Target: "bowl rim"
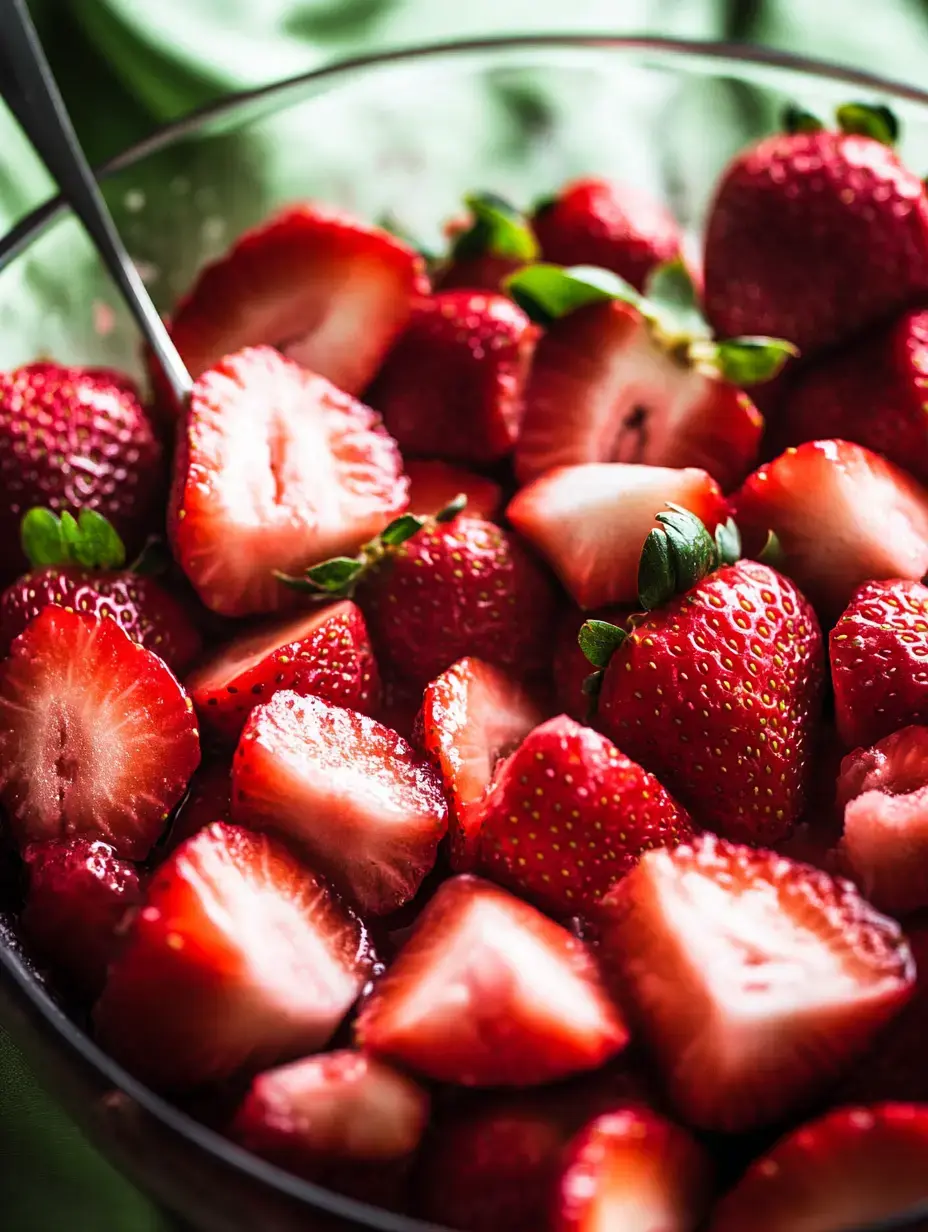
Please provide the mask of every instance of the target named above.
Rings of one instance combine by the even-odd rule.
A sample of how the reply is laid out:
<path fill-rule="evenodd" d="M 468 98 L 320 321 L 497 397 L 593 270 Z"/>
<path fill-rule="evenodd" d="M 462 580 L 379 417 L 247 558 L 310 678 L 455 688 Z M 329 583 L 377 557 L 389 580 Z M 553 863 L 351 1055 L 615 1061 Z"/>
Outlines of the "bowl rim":
<path fill-rule="evenodd" d="M 723 75 L 727 65 L 734 75 L 746 65 L 855 87 L 897 100 L 928 106 L 928 90 L 863 70 L 778 50 L 723 41 L 673 38 L 643 34 L 623 36 L 607 33 L 556 33 L 439 41 L 334 60 L 311 70 L 223 96 L 155 129 L 152 133 L 95 167 L 97 180 L 104 180 L 196 133 L 212 121 L 243 113 L 256 104 L 268 103 L 266 114 L 285 108 L 292 93 L 294 106 L 304 88 L 345 78 L 362 71 L 437 59 L 506 51 L 585 50 L 651 54 L 654 68 L 690 62 L 694 70 L 703 61 L 702 71 Z M 376 1232 L 449 1232 L 438 1225 L 371 1206 L 301 1179 L 261 1159 L 179 1109 L 126 1071 L 65 1013 L 6 938 L 0 937 L 0 980 L 19 995 L 31 1022 L 56 1041 L 63 1041 L 86 1069 L 132 1100 L 170 1132 L 213 1157 L 219 1163 L 306 1206 Z M 18 220 L 0 240 L 0 274 L 69 209 L 62 195 L 53 195 Z M 903 1232 L 928 1216 L 928 1199 L 905 1213 L 871 1223 L 856 1232 Z"/>

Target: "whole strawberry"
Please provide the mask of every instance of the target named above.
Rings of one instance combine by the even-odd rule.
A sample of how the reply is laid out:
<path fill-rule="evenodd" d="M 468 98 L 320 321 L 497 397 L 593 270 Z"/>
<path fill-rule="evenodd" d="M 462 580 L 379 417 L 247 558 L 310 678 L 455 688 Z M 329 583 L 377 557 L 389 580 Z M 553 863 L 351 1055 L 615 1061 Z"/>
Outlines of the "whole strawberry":
<path fill-rule="evenodd" d="M 201 651 L 201 637 L 183 605 L 152 577 L 125 568 L 125 548 L 112 526 L 100 515 L 84 508 L 76 519 L 66 512 L 59 518 L 49 510 L 33 509 L 24 517 L 21 535 L 23 551 L 32 568 L 0 594 L 0 654 L 6 654 L 12 642 L 45 607 L 51 604 L 87 614 L 113 618 L 132 640 L 157 653 L 176 674 L 184 673 Z"/>
<path fill-rule="evenodd" d="M 22 571 L 25 564 L 19 545 L 19 522 L 26 510 L 45 505 L 56 511 L 85 508 L 96 510 L 108 518 L 133 552 L 140 548 L 147 534 L 158 527 L 164 484 L 162 449 L 133 384 L 122 374 L 102 369 L 79 369 L 44 362 L 31 364 L 0 376 L 0 570 L 10 577 Z"/>
<path fill-rule="evenodd" d="M 800 130 L 767 138 L 738 155 L 724 173 L 709 214 L 705 244 L 705 303 L 712 325 L 723 334 L 771 334 L 791 340 L 805 357 L 850 337 L 909 304 L 928 289 L 928 201 L 919 177 L 902 165 L 892 148 L 897 126 L 885 109 L 851 105 L 838 109 L 839 131 L 825 130 L 809 117 L 801 117 Z"/>
<path fill-rule="evenodd" d="M 457 289 L 498 291 L 504 279 L 526 263 L 537 259 L 539 252 L 538 243 L 527 220 L 511 203 L 492 193 L 473 193 L 464 198 L 467 216 L 450 221 L 445 231 L 452 243 L 449 257 L 439 264 L 434 274 L 435 289 L 441 291 Z"/>
<path fill-rule="evenodd" d="M 623 752 L 657 776 L 699 824 L 739 840 L 769 845 L 787 836 L 802 810 L 817 726 L 823 671 L 822 639 L 815 613 L 792 583 L 761 562 L 720 563 L 737 555 L 734 542 L 715 545 L 699 519 L 680 510 L 657 516 L 662 528 L 652 531 L 643 549 L 639 578 L 643 615 L 632 617 L 625 629 L 590 621 L 581 633 L 589 658 L 605 670 L 600 683 L 598 724 Z"/>

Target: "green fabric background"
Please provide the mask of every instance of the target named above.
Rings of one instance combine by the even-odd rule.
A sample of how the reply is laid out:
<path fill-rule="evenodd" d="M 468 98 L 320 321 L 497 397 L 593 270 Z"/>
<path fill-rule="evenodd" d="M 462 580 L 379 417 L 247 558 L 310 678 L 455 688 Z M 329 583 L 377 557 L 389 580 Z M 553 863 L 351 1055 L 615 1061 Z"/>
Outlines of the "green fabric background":
<path fill-rule="evenodd" d="M 846 63 L 920 83 L 928 81 L 928 0 L 651 0 L 376 0 L 34 0 L 34 14 L 85 148 L 94 162 L 109 156 L 161 123 L 229 90 L 260 83 L 356 52 L 449 38 L 496 33 L 579 31 L 649 32 L 758 42 Z M 0 1034 L 0 1227 L 10 1232 L 165 1232 L 170 1224 L 96 1155 L 46 1096 L 12 1045 Z M 0 231 L 44 198 L 52 187 L 8 115 L 0 109 Z M 24 355 L 32 340 L 23 336 Z"/>

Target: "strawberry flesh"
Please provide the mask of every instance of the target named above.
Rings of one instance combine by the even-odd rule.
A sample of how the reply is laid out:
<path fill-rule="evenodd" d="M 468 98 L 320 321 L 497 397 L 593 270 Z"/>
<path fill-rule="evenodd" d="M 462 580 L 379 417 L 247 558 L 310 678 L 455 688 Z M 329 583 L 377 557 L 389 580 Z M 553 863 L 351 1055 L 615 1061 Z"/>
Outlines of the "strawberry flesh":
<path fill-rule="evenodd" d="M 461 493 L 467 497 L 466 508 L 469 516 L 493 521 L 502 509 L 502 491 L 500 485 L 493 480 L 469 470 L 439 460 L 407 459 L 404 464 L 409 484 L 408 512 L 421 517 L 430 516 L 448 506 Z"/>

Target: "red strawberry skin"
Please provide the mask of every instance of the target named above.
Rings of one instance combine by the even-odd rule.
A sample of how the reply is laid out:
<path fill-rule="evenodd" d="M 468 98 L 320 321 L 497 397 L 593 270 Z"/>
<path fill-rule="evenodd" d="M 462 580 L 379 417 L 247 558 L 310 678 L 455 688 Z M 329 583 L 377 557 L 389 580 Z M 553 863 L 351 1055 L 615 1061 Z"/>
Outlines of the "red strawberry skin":
<path fill-rule="evenodd" d="M 185 607 L 153 578 L 124 571 L 85 570 L 77 566 L 48 566 L 28 573 L 9 586 L 0 597 L 0 650 L 7 654 L 13 641 L 45 606 L 54 605 L 95 616 L 113 618 L 131 639 L 157 654 L 176 673 L 183 674 L 200 653 L 203 641 Z"/>
<path fill-rule="evenodd" d="M 928 589 L 918 581 L 898 580 L 865 583 L 856 592 L 828 638 L 838 733 L 848 748 L 867 747 L 907 725 L 928 722 Z"/>
<path fill-rule="evenodd" d="M 122 374 L 103 369 L 79 369 L 41 361 L 0 375 L 0 475 L 4 492 L 0 507 L 0 570 L 9 580 L 28 567 L 19 539 L 20 519 L 31 507 L 47 507 L 56 512 L 91 508 L 105 516 L 121 536 L 130 554 L 138 550 L 148 534 L 159 529 L 165 479 L 162 448 L 134 385 Z"/>
<path fill-rule="evenodd" d="M 367 393 L 367 401 L 383 414 L 384 422 L 403 453 L 472 464 L 489 464 L 509 455 L 516 441 L 522 410 L 522 394 L 538 332 L 521 309 L 504 295 L 467 291 L 444 292 L 418 301 L 409 323 Z"/>
<path fill-rule="evenodd" d="M 416 459 L 404 459 L 409 488 L 408 511 L 420 517 L 431 516 L 444 508 L 462 493 L 467 497 L 466 509 L 469 516 L 495 521 L 502 510 L 503 499 L 501 485 L 480 474 L 442 461 Z"/>
<path fill-rule="evenodd" d="M 817 728 L 823 672 L 821 635 L 815 614 L 791 582 L 760 562 L 742 561 L 710 574 L 688 593 L 647 614 L 613 655 L 603 679 L 598 712 L 599 725 L 624 753 L 652 772 L 692 815 L 695 822 L 738 840 L 771 844 L 786 837 L 801 814 Z"/>
<path fill-rule="evenodd" d="M 20 923 L 29 952 L 49 966 L 64 983 L 84 996 L 96 996 L 103 987 L 109 962 L 115 954 L 118 941 L 117 931 L 127 912 L 142 900 L 142 888 L 136 866 L 118 856 L 112 846 L 99 840 L 78 839 L 30 844 L 23 853 L 30 880 Z"/>
<path fill-rule="evenodd" d="M 580 179 L 564 186 L 553 199 L 543 202 L 532 217 L 532 226 L 541 246 L 544 260 L 566 266 L 589 265 L 613 271 L 642 292 L 649 272 L 657 265 L 680 257 L 682 236 L 676 220 L 662 204 L 637 189 L 600 179 Z"/>
<path fill-rule="evenodd" d="M 609 888 L 635 866 L 642 853 L 657 846 L 673 846 L 692 837 L 691 821 L 655 778 L 626 757 L 605 737 L 561 714 L 536 728 L 501 766 L 484 801 L 479 834 L 479 860 L 483 874 L 525 896 L 556 917 L 590 913 Z"/>
<path fill-rule="evenodd" d="M 428 526 L 400 547 L 359 595 L 377 649 L 401 674 L 422 687 L 459 659 L 471 654 L 520 678 L 536 676 L 547 668 L 550 657 L 550 631 L 554 620 L 555 594 L 549 579 L 514 534 L 482 519 L 460 516 L 450 522 Z"/>
<path fill-rule="evenodd" d="M 768 137 L 736 157 L 722 176 L 708 219 L 705 243 L 705 305 L 710 320 L 719 336 L 768 335 L 791 340 L 807 358 L 903 308 L 928 289 L 928 203 L 919 177 L 902 166 L 892 149 L 864 136 L 823 131 Z"/>

